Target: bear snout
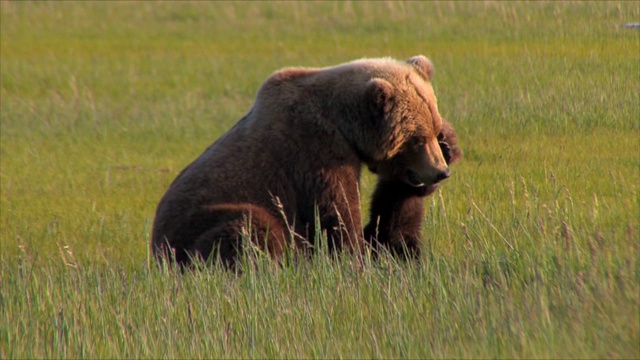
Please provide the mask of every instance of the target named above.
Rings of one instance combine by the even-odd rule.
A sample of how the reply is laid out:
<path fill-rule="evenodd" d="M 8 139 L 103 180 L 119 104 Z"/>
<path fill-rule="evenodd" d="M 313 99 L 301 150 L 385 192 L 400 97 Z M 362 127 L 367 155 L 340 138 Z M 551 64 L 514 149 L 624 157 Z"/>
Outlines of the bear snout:
<path fill-rule="evenodd" d="M 439 183 L 441 181 L 446 179 L 450 177 L 450 173 L 451 173 L 449 168 L 448 168 L 443 171 L 437 174 L 436 178 L 435 183 Z"/>

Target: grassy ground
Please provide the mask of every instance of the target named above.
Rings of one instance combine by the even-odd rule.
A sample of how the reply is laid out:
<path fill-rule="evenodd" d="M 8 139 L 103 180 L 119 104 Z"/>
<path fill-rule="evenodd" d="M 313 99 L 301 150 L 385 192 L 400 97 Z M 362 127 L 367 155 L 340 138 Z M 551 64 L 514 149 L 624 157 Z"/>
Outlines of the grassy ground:
<path fill-rule="evenodd" d="M 640 358 L 640 196 L 640 84 L 640 32 L 618 26 L 640 20 L 640 7 L 637 2 L 529 3 L 493 2 L 384 2 L 262 3 L 0 2 L 0 187 L 0 358 L 49 357 L 519 357 Z M 412 267 L 388 260 L 358 268 L 349 257 L 334 262 L 322 257 L 280 270 L 261 260 L 241 277 L 213 270 L 181 275 L 157 271 L 148 265 L 148 237 L 156 204 L 176 174 L 249 109 L 258 86 L 273 70 L 290 65 L 327 66 L 365 56 L 407 57 L 425 53 L 436 65 L 435 84 L 441 113 L 455 125 L 466 157 L 437 195 L 427 199 L 424 260 Z M 373 178 L 363 178 L 364 195 L 370 194 Z"/>

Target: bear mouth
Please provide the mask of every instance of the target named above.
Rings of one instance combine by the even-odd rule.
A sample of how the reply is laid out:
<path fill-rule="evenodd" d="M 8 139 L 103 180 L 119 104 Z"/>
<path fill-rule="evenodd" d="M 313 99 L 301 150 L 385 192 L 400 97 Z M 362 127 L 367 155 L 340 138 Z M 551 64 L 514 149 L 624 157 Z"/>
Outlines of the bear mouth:
<path fill-rule="evenodd" d="M 424 182 L 421 182 L 418 178 L 416 173 L 411 170 L 407 170 L 406 177 L 408 184 L 414 187 L 418 188 L 426 186 Z"/>
<path fill-rule="evenodd" d="M 433 193 L 439 186 L 439 182 L 435 182 L 431 184 L 426 184 L 418 179 L 417 174 L 411 170 L 407 170 L 406 177 L 406 183 L 411 186 L 417 189 L 421 189 L 423 191 L 427 194 Z"/>

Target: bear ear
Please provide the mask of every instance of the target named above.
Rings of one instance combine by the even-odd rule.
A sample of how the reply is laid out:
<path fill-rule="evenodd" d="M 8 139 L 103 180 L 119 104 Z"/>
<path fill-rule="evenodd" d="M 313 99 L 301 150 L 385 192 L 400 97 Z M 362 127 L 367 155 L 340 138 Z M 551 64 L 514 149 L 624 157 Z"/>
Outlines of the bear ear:
<path fill-rule="evenodd" d="M 407 63 L 413 66 L 424 79 L 430 82 L 434 71 L 433 65 L 429 59 L 422 55 L 418 55 L 411 58 L 407 60 Z"/>
<path fill-rule="evenodd" d="M 461 159 L 463 154 L 462 150 L 458 147 L 457 136 L 453 127 L 450 123 L 443 119 L 441 132 L 437 136 L 439 143 L 447 164 L 451 164 L 455 163 Z"/>
<path fill-rule="evenodd" d="M 391 110 L 395 93 L 393 85 L 387 80 L 379 78 L 374 78 L 368 81 L 366 91 L 366 97 L 374 112 L 382 116 Z"/>

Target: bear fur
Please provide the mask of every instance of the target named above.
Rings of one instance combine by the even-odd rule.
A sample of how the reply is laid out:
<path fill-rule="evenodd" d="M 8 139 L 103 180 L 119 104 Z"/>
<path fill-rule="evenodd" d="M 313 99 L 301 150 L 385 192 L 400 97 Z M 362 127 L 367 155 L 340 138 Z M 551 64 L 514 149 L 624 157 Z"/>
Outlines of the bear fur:
<path fill-rule="evenodd" d="M 227 265 L 234 265 L 247 239 L 277 259 L 287 247 L 313 246 L 319 230 L 325 234 L 330 250 L 362 250 L 364 243 L 360 210 L 359 183 L 362 164 L 378 171 L 381 181 L 376 191 L 372 212 L 380 220 L 391 219 L 385 212 L 388 205 L 398 206 L 408 222 L 421 221 L 423 208 L 409 204 L 449 175 L 449 169 L 437 137 L 444 128 L 430 80 L 434 68 L 425 56 L 416 56 L 404 62 L 388 59 L 363 59 L 332 67 L 315 69 L 291 68 L 276 72 L 262 85 L 249 112 L 180 173 L 170 186 L 158 205 L 152 231 L 151 250 L 159 261 L 171 259 L 184 266 L 197 257 L 207 261 L 211 256 Z M 395 241 L 414 230 L 415 224 L 394 223 L 386 232 L 399 230 L 399 236 L 370 232 L 367 240 L 372 242 Z M 412 195 L 405 194 L 406 189 L 413 190 Z"/>

